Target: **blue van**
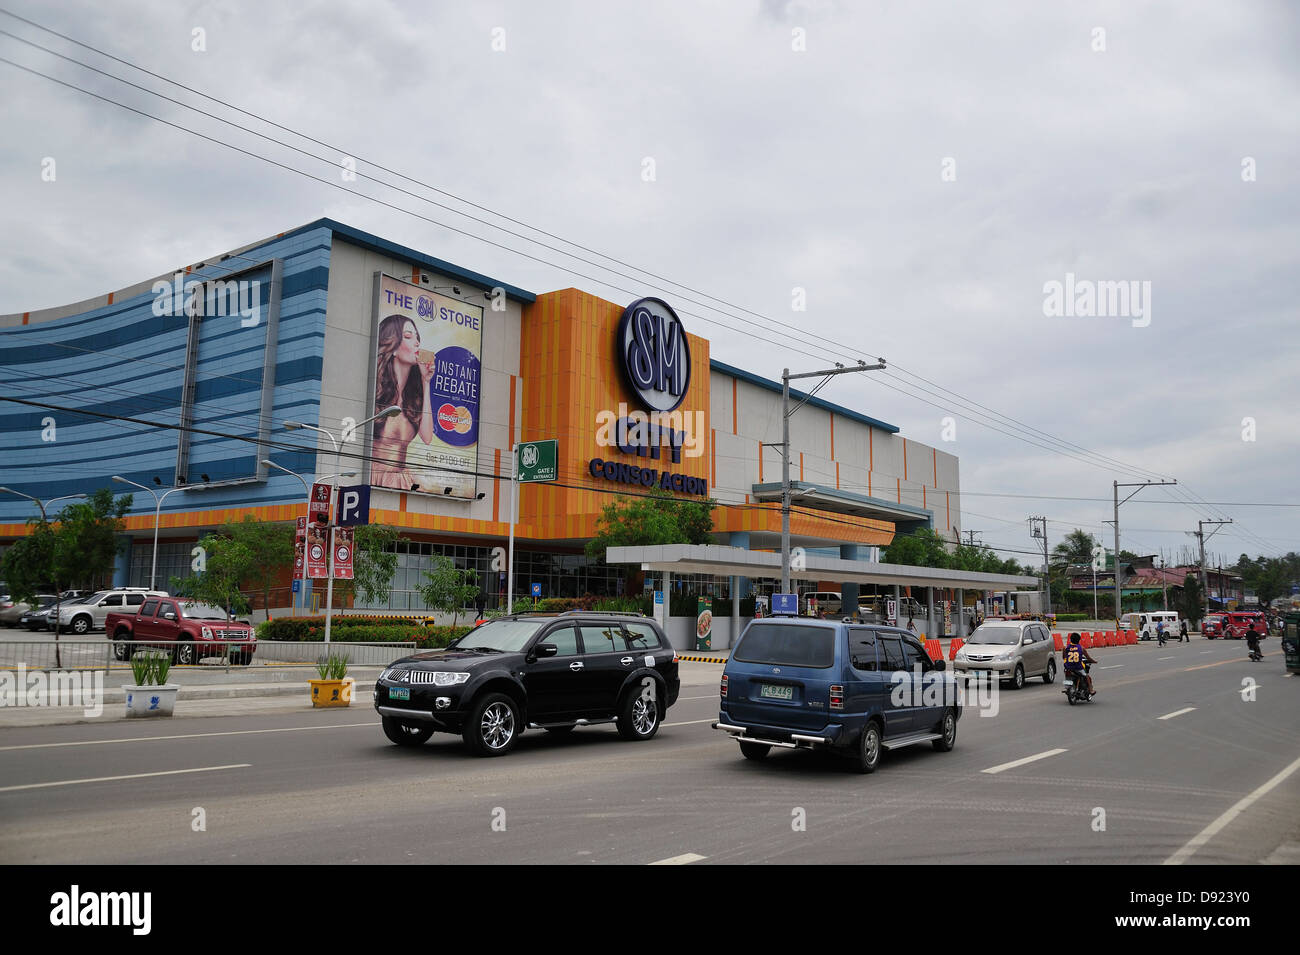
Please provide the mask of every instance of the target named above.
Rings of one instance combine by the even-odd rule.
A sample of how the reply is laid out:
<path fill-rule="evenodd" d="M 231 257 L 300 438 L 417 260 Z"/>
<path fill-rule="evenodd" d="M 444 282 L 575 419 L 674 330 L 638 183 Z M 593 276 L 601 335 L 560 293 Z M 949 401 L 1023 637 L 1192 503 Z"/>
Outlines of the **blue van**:
<path fill-rule="evenodd" d="M 898 628 L 842 621 L 781 617 L 751 621 L 734 649 L 721 677 L 719 720 L 712 726 L 738 740 L 744 758 L 760 761 L 773 748 L 823 748 L 851 757 L 861 773 L 875 772 L 883 750 L 930 741 L 936 751 L 950 751 L 955 744 L 956 726 L 962 707 L 955 679 L 945 671 L 944 661 L 931 661 L 915 634 Z"/>

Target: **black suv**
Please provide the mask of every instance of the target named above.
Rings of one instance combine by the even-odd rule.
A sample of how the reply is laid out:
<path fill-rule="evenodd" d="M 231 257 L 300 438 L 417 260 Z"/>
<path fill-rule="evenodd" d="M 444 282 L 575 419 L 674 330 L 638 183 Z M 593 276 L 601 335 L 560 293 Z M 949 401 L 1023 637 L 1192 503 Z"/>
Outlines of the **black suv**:
<path fill-rule="evenodd" d="M 680 690 L 677 655 L 655 621 L 640 616 L 569 611 L 561 614 L 519 614 L 498 618 L 477 627 L 442 650 L 420 652 L 395 662 L 380 674 L 373 697 L 387 737 L 396 745 L 420 746 L 436 731 L 461 734 L 470 751 L 487 757 L 508 754 L 527 725 L 563 735 L 579 725 L 616 722 L 621 736 L 632 741 L 652 739 Z"/>

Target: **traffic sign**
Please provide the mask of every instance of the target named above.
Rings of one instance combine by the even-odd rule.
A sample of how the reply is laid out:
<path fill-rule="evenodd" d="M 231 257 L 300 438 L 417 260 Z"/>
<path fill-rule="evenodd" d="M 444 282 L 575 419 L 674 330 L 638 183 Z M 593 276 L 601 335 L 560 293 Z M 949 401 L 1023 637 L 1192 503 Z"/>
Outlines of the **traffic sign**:
<path fill-rule="evenodd" d="M 774 593 L 772 596 L 772 613 L 775 615 L 798 615 L 798 595 L 793 593 Z"/>
<path fill-rule="evenodd" d="M 531 593 L 532 597 L 537 598 L 541 597 L 542 587 L 540 583 L 531 583 Z"/>
<path fill-rule="evenodd" d="M 339 494 L 336 523 L 341 526 L 365 525 L 369 522 L 370 487 L 366 485 L 339 487 Z"/>
<path fill-rule="evenodd" d="M 523 443 L 518 446 L 518 479 L 520 483 L 530 483 L 553 482 L 558 480 L 558 441 L 553 439 Z"/>

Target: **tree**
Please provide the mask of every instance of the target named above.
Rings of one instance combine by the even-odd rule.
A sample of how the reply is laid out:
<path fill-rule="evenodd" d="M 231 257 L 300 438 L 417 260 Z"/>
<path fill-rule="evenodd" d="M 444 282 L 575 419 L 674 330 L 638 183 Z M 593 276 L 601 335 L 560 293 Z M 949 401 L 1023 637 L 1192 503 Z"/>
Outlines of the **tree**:
<path fill-rule="evenodd" d="M 1064 575 L 1070 565 L 1091 565 L 1095 548 L 1100 542 L 1091 534 L 1077 527 L 1052 549 L 1050 565 L 1054 577 Z"/>
<path fill-rule="evenodd" d="M 888 563 L 930 567 L 947 567 L 951 556 L 947 550 L 945 541 L 937 532 L 929 528 L 922 528 L 910 534 L 897 535 L 886 548 L 882 558 L 884 562 Z"/>
<path fill-rule="evenodd" d="M 604 507 L 598 519 L 595 536 L 584 546 L 588 560 L 603 564 L 606 548 L 618 546 L 641 546 L 678 543 L 697 544 L 711 544 L 712 512 L 717 503 L 711 499 L 699 501 L 677 498 L 659 488 L 647 495 L 635 497 L 619 497 Z M 642 572 L 638 566 L 630 566 L 625 574 L 626 594 L 633 595 L 639 593 L 642 585 Z"/>
<path fill-rule="evenodd" d="M 73 586 L 93 589 L 112 575 L 117 556 L 123 545 L 119 538 L 125 528 L 123 517 L 132 504 L 133 496 L 129 494 L 116 498 L 109 488 L 100 488 L 85 500 L 66 505 L 55 519 L 54 543 L 49 573 L 51 582 L 58 592 Z"/>
<path fill-rule="evenodd" d="M 37 518 L 28 521 L 30 532 L 8 548 L 0 561 L 0 579 L 4 580 L 9 592 L 16 601 L 34 602 L 37 594 L 53 588 L 53 557 L 55 546 L 55 533 L 52 525 Z"/>
<path fill-rule="evenodd" d="M 1189 621 L 1189 626 L 1195 627 L 1201 619 L 1202 613 L 1203 593 L 1200 583 L 1195 574 L 1187 574 L 1185 579 L 1178 609 L 1182 615 Z"/>
<path fill-rule="evenodd" d="M 478 593 L 477 572 L 471 569 L 458 568 L 452 559 L 444 556 L 433 556 L 431 560 L 431 567 L 425 573 L 425 581 L 417 590 L 428 606 L 434 609 L 453 614 L 452 627 L 456 625 L 460 610 L 468 605 Z"/>
<path fill-rule="evenodd" d="M 184 579 L 173 577 L 171 583 L 174 592 L 226 610 L 228 622 L 234 610 L 241 613 L 249 611 L 249 604 L 240 589 L 240 584 L 253 573 L 254 553 L 247 543 L 221 534 L 211 534 L 200 540 L 201 556 L 201 569 L 197 575 Z"/>
<path fill-rule="evenodd" d="M 398 556 L 393 545 L 401 538 L 396 528 L 378 525 L 360 525 L 355 528 L 354 578 L 347 582 L 349 592 L 368 605 L 387 603 L 398 566 Z"/>
<path fill-rule="evenodd" d="M 285 569 L 292 566 L 294 558 L 294 541 L 295 529 L 292 524 L 264 522 L 258 520 L 250 515 L 246 515 L 241 523 L 226 523 L 222 529 L 222 536 L 247 548 L 251 558 L 245 580 L 251 582 L 255 589 L 263 594 L 263 608 L 269 615 L 271 590 Z"/>

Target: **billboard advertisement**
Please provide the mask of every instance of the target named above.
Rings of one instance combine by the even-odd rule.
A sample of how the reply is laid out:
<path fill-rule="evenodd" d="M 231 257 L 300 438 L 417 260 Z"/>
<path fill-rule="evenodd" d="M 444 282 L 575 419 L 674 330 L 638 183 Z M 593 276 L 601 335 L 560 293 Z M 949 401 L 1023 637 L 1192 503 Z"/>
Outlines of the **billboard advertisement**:
<path fill-rule="evenodd" d="M 402 408 L 401 414 L 375 421 L 369 431 L 369 482 L 371 486 L 473 499 L 477 491 L 477 463 L 484 308 L 381 273 L 376 278 L 372 370 L 374 412 L 395 405 Z"/>

